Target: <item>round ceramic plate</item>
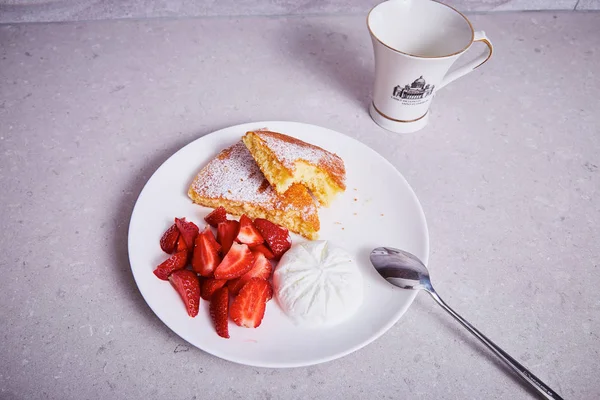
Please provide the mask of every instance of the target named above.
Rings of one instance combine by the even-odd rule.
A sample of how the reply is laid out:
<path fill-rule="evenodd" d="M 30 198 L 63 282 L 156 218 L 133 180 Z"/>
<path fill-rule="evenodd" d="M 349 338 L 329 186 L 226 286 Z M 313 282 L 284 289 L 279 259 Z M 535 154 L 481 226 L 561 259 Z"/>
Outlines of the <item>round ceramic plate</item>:
<path fill-rule="evenodd" d="M 336 359 L 359 349 L 378 338 L 397 322 L 413 301 L 416 292 L 395 288 L 378 275 L 370 263 L 369 254 L 373 248 L 381 246 L 397 247 L 411 252 L 427 262 L 429 249 L 426 221 L 417 197 L 402 175 L 380 155 L 360 142 L 345 135 L 325 128 L 300 123 L 268 121 L 233 126 L 199 138 L 174 154 L 153 174 L 142 191 L 133 210 L 129 230 L 129 258 L 136 283 L 149 306 L 168 327 L 191 344 L 213 355 L 236 363 L 265 367 L 292 367 L 312 365 Z M 282 311 L 275 300 L 268 302 L 262 324 L 256 329 L 241 328 L 229 321 L 230 339 L 223 339 L 216 334 L 208 312 L 208 302 L 201 300 L 199 315 L 195 318 L 188 317 L 182 301 L 169 282 L 157 279 L 153 273 L 154 268 L 168 257 L 158 246 L 163 233 L 173 222 L 174 217 L 184 217 L 194 222 L 202 229 L 205 225 L 203 218 L 212 210 L 192 203 L 187 196 L 188 186 L 199 170 L 224 148 L 236 143 L 247 131 L 266 128 L 293 136 L 336 153 L 344 160 L 347 174 L 347 190 L 335 199 L 330 208 L 320 208 L 320 237 L 346 249 L 355 257 L 364 278 L 364 303 L 354 315 L 339 325 L 326 328 L 313 328 L 296 325 Z M 292 235 L 293 243 L 305 240 L 297 235 Z"/>

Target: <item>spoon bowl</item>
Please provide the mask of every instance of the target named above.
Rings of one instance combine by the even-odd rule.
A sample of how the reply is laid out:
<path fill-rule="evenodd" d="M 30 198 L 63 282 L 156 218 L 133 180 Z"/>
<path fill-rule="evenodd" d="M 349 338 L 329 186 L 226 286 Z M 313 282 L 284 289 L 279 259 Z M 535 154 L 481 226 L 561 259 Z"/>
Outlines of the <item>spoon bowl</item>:
<path fill-rule="evenodd" d="M 402 250 L 388 247 L 380 247 L 373 250 L 370 255 L 371 262 L 380 275 L 389 282 L 396 286 L 406 289 L 410 289 L 431 290 L 431 284 L 428 270 L 420 260 L 412 254 Z"/>

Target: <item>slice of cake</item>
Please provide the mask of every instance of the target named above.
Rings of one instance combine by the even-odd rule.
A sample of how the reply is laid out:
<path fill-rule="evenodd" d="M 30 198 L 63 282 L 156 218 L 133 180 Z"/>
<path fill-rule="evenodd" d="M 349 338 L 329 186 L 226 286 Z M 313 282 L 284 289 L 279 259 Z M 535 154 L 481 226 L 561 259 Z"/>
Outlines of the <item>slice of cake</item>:
<path fill-rule="evenodd" d="M 330 204 L 336 194 L 345 191 L 345 168 L 343 160 L 338 156 L 319 147 L 280 133 L 262 130 L 247 132 L 243 138 L 243 141 L 250 151 L 269 183 L 280 193 L 284 193 L 295 184 L 302 184 L 309 188 L 320 203 L 326 206 Z"/>
<path fill-rule="evenodd" d="M 241 141 L 222 151 L 198 173 L 189 188 L 188 195 L 195 203 L 205 206 L 215 208 L 222 205 L 229 213 L 236 215 L 246 214 L 251 218 L 264 218 L 283 226 L 309 239 L 316 239 L 320 225 L 317 206 L 307 188 L 299 184 L 292 185 L 284 194 L 277 193 L 265 178 L 246 146 Z"/>

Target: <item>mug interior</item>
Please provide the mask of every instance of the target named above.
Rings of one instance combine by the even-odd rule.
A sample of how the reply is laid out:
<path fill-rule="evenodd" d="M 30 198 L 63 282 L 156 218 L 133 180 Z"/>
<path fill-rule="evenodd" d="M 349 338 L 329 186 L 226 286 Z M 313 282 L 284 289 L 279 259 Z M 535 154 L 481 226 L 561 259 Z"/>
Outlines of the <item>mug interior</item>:
<path fill-rule="evenodd" d="M 389 0 L 374 7 L 369 14 L 367 21 L 370 32 L 379 42 L 396 51 L 413 56 L 430 58 L 451 56 L 466 50 L 472 42 L 474 33 L 471 25 L 465 16 L 447 5 L 429 0 Z"/>

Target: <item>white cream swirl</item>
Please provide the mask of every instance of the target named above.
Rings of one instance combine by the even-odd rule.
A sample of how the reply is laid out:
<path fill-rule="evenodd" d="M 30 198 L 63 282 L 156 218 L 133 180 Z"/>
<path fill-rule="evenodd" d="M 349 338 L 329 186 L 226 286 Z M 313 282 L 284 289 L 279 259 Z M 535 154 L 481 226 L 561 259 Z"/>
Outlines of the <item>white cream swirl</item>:
<path fill-rule="evenodd" d="M 328 325 L 339 323 L 355 313 L 362 303 L 363 299 L 363 279 L 357 265 L 348 252 L 338 247 L 333 246 L 327 241 L 322 240 L 296 244 L 284 254 L 277 266 L 273 278 L 275 295 L 284 312 L 299 324 L 305 324 L 313 326 Z"/>

